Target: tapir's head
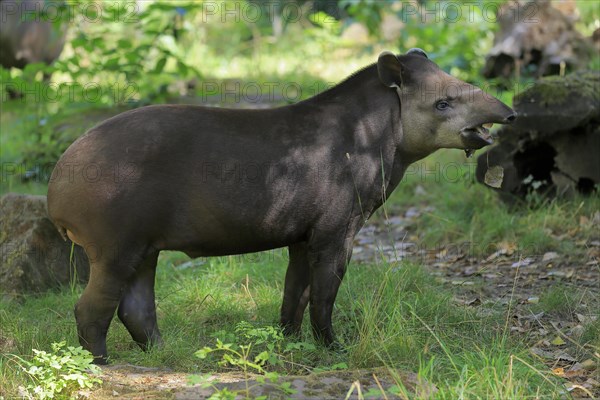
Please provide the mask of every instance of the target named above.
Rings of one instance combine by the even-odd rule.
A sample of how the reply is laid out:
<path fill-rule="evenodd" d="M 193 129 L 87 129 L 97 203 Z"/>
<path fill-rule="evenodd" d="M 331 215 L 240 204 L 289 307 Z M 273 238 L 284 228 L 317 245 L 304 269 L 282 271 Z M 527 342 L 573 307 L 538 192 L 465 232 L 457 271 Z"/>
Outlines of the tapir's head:
<path fill-rule="evenodd" d="M 460 80 L 444 72 L 433 62 L 429 60 L 425 52 L 419 49 L 411 49 L 405 55 L 397 56 L 387 51 L 380 55 L 377 64 L 379 77 L 382 83 L 399 91 L 401 105 L 402 145 L 406 151 L 416 154 L 428 154 L 440 148 L 464 149 L 468 156 L 474 151 L 494 142 L 489 131 L 493 123 L 506 124 L 512 122 L 516 117 L 515 112 L 508 106 L 474 86 Z"/>

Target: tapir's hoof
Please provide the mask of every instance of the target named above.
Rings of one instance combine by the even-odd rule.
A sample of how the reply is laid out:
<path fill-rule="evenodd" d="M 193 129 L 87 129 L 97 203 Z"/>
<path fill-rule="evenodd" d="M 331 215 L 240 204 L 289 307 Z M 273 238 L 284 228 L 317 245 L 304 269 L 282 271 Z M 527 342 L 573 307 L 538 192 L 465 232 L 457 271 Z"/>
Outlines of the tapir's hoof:
<path fill-rule="evenodd" d="M 136 342 L 141 349 L 145 352 L 152 351 L 150 350 L 156 349 L 160 349 L 164 348 L 164 341 L 161 336 L 155 336 L 155 337 L 145 342 Z"/>
<path fill-rule="evenodd" d="M 291 325 L 282 325 L 282 332 L 284 336 L 288 337 L 299 338 L 301 335 L 301 328 L 297 326 Z"/>
<path fill-rule="evenodd" d="M 93 364 L 98 365 L 107 365 L 108 363 L 108 357 L 106 356 L 94 356 L 93 363 Z"/>
<path fill-rule="evenodd" d="M 329 350 L 334 352 L 337 353 L 343 354 L 347 354 L 348 352 L 347 348 L 337 341 L 333 341 L 333 342 L 326 346 Z"/>

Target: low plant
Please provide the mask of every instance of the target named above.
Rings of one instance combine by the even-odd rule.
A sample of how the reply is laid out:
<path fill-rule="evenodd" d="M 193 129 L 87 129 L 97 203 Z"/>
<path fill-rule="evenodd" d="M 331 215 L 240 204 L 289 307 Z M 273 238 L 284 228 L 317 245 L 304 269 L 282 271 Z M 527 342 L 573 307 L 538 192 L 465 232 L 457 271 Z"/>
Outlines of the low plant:
<path fill-rule="evenodd" d="M 100 371 L 99 367 L 93 364 L 93 357 L 91 353 L 81 347 L 66 346 L 66 341 L 51 344 L 52 352 L 33 349 L 34 355 L 31 362 L 18 357 L 22 371 L 31 379 L 31 383 L 22 390 L 29 399 L 54 399 L 71 398 L 75 391 L 86 389 L 90 389 L 96 384 L 101 384 L 102 380 L 96 376 Z"/>
<path fill-rule="evenodd" d="M 295 390 L 291 389 L 291 382 L 279 382 L 280 375 L 276 372 L 271 372 L 264 369 L 269 365 L 278 365 L 283 363 L 284 354 L 308 348 L 314 350 L 314 345 L 305 342 L 289 343 L 283 348 L 284 337 L 281 330 L 272 326 L 256 327 L 247 322 L 239 322 L 235 328 L 235 334 L 221 330 L 212 336 L 217 336 L 215 347 L 205 347 L 195 353 L 198 358 L 205 359 L 212 353 L 221 353 L 221 359 L 217 362 L 221 366 L 230 366 L 243 371 L 245 386 L 243 391 L 233 391 L 227 388 L 219 389 L 210 381 L 211 375 L 194 375 L 189 378 L 189 384 L 200 384 L 205 388 L 211 387 L 216 390 L 209 399 L 234 399 L 240 395 L 250 398 L 251 390 L 260 385 L 269 385 L 287 395 L 295 394 Z M 218 336 L 227 338 L 230 343 L 224 343 Z M 251 377 L 258 383 L 251 385 L 250 382 Z M 260 396 L 255 399 L 267 398 L 267 396 Z M 258 374 L 258 376 L 251 376 L 251 374 Z"/>

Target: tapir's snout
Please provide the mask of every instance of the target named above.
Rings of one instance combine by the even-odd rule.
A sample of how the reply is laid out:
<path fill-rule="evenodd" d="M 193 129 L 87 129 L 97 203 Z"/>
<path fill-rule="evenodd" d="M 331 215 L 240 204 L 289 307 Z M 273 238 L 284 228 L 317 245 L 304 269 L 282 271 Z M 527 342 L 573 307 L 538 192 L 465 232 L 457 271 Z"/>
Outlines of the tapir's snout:
<path fill-rule="evenodd" d="M 517 116 L 516 112 L 511 108 L 496 98 L 484 97 L 483 96 L 475 101 L 475 113 L 474 122 L 464 128 L 460 131 L 467 156 L 473 155 L 473 151 L 494 143 L 490 130 L 494 124 L 511 124 L 516 120 Z"/>
<path fill-rule="evenodd" d="M 504 123 L 505 124 L 511 124 L 515 121 L 517 117 L 517 113 L 513 110 L 511 108 L 511 113 L 505 118 Z"/>
<path fill-rule="evenodd" d="M 499 110 L 497 112 L 498 116 L 498 120 L 493 122 L 500 124 L 510 124 L 515 121 L 517 117 L 517 113 L 510 107 L 500 101 L 495 99 L 499 104 L 497 106 Z"/>

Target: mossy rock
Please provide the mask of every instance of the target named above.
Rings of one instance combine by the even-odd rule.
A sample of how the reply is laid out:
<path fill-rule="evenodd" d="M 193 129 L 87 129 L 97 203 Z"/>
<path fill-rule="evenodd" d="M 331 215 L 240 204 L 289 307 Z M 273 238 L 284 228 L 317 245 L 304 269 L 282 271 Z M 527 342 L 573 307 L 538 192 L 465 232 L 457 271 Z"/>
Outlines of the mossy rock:
<path fill-rule="evenodd" d="M 600 71 L 581 71 L 564 77 L 554 76 L 540 79 L 531 87 L 514 97 L 514 107 L 519 116 L 513 128 L 517 131 L 534 131 L 544 135 L 550 135 L 560 131 L 567 131 L 586 124 L 592 119 L 600 118 Z"/>
<path fill-rule="evenodd" d="M 597 102 L 600 101 L 600 71 L 581 71 L 564 77 L 558 76 L 552 76 L 543 78 L 536 82 L 532 87 L 520 94 L 516 95 L 514 99 L 515 105 L 525 102 L 533 102 L 537 101 L 544 105 L 564 104 L 568 99 L 569 94 L 574 93 L 587 99 L 593 100 Z"/>

